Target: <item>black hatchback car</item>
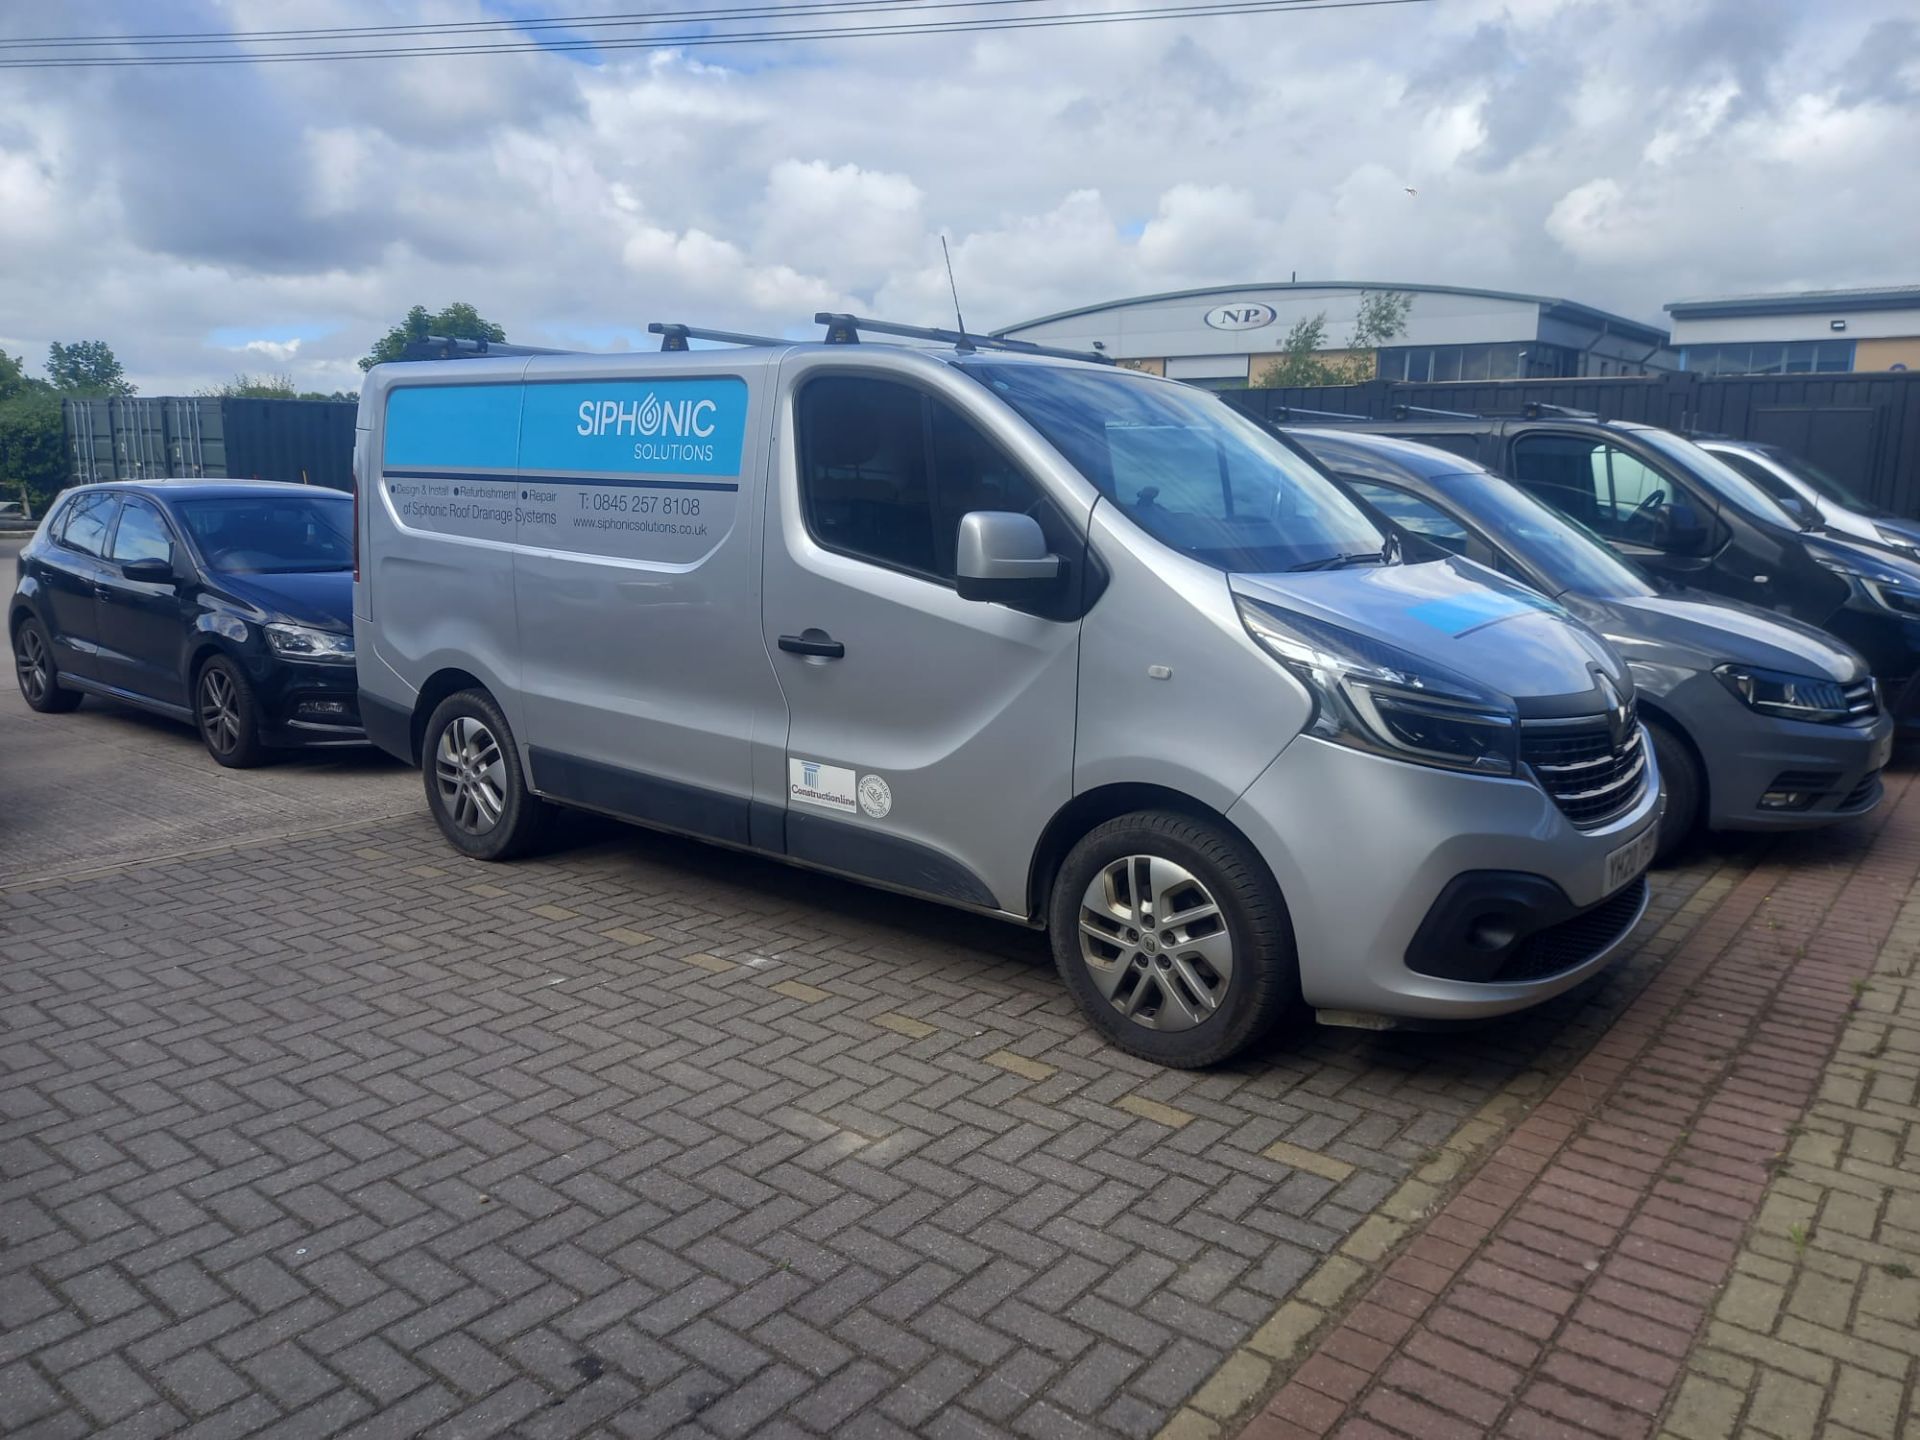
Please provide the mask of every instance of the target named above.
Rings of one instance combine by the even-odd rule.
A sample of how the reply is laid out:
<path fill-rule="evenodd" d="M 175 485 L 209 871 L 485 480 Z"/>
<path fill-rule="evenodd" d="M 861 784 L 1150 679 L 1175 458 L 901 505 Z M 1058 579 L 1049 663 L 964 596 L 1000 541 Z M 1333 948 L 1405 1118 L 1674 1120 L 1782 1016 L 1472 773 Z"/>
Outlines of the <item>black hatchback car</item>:
<path fill-rule="evenodd" d="M 1542 410 L 1523 417 L 1427 418 L 1356 426 L 1456 453 L 1516 482 L 1533 497 L 1581 525 L 1639 568 L 1677 584 L 1772 610 L 1835 635 L 1865 656 L 1898 723 L 1920 726 L 1920 565 L 1889 549 L 1814 530 L 1818 518 L 1809 505 L 1790 512 L 1745 476 L 1679 434 L 1644 425 Z"/>
<path fill-rule="evenodd" d="M 300 485 L 250 481 L 150 480 L 77 487 L 63 495 L 18 558 L 18 582 L 8 605 L 8 630 L 21 691 L 38 712 L 69 712 L 87 693 L 121 700 L 196 724 L 214 760 L 231 768 L 259 764 L 273 747 L 365 742 L 358 712 L 352 629 L 352 499 L 344 493 Z"/>

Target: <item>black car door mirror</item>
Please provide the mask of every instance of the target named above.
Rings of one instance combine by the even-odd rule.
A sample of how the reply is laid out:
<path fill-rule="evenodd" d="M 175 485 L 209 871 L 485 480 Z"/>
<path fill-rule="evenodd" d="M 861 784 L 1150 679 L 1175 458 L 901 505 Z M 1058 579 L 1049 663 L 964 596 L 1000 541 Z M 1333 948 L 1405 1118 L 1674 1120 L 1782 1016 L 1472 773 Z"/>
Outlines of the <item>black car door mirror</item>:
<path fill-rule="evenodd" d="M 167 558 L 145 558 L 122 563 L 120 567 L 121 573 L 127 580 L 140 583 L 159 584 L 175 583 L 180 578 L 171 560 Z"/>

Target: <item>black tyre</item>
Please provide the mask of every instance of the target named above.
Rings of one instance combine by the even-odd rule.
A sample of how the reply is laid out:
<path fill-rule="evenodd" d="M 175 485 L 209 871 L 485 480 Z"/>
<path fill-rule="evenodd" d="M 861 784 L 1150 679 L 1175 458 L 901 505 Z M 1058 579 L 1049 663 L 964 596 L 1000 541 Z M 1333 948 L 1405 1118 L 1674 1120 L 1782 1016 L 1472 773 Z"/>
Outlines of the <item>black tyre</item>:
<path fill-rule="evenodd" d="M 1686 844 L 1699 827 L 1704 786 L 1699 764 L 1687 742 L 1658 723 L 1648 725 L 1665 804 L 1654 858 L 1656 864 L 1666 863 Z"/>
<path fill-rule="evenodd" d="M 260 738 L 259 706 L 251 683 L 240 666 L 226 656 L 214 656 L 201 667 L 194 685 L 195 715 L 201 737 L 213 759 L 224 768 L 255 768 L 267 758 L 267 748 Z"/>
<path fill-rule="evenodd" d="M 61 687 L 50 640 L 44 628 L 37 619 L 28 617 L 13 632 L 12 643 L 17 679 L 24 699 L 30 708 L 39 713 L 69 713 L 81 703 L 81 693 Z"/>
<path fill-rule="evenodd" d="M 429 808 L 446 839 L 467 856 L 488 861 L 504 861 L 526 853 L 544 840 L 553 809 L 528 789 L 509 724 L 497 704 L 487 692 L 473 688 L 448 697 L 431 713 L 424 736 L 422 769 Z"/>
<path fill-rule="evenodd" d="M 1220 1062 L 1266 1035 L 1299 998 L 1298 964 L 1287 913 L 1277 885 L 1252 848 L 1222 826 L 1173 812 L 1136 812 L 1106 822 L 1089 833 L 1067 855 L 1053 886 L 1049 920 L 1055 963 L 1080 1008 L 1109 1041 L 1124 1050 L 1172 1067 L 1193 1068 Z"/>

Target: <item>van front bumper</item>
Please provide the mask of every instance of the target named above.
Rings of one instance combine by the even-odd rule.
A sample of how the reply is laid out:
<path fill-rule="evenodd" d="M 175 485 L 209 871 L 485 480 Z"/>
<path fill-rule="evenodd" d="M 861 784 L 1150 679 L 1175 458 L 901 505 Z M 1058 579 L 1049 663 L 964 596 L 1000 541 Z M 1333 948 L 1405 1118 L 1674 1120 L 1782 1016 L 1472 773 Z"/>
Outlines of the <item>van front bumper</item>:
<path fill-rule="evenodd" d="M 1465 1019 L 1526 1009 L 1579 984 L 1618 956 L 1646 905 L 1645 875 L 1609 879 L 1609 858 L 1633 845 L 1657 822 L 1660 802 L 1651 754 L 1646 790 L 1631 810 L 1603 827 L 1577 830 L 1543 790 L 1526 779 L 1492 779 L 1395 761 L 1304 736 L 1291 743 L 1230 810 L 1227 817 L 1262 851 L 1282 889 L 1294 928 L 1304 999 L 1318 1009 L 1424 1019 Z"/>

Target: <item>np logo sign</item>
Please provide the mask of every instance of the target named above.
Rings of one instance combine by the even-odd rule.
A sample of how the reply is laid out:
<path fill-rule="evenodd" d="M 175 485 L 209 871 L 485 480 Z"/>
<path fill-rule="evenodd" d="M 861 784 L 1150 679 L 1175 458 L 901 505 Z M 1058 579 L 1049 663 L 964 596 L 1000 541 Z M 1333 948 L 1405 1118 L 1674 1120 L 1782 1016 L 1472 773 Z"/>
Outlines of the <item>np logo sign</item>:
<path fill-rule="evenodd" d="M 1242 331 L 1264 327 L 1274 322 L 1277 313 L 1271 306 L 1250 302 L 1236 302 L 1217 306 L 1207 312 L 1204 318 L 1206 326 L 1222 331 Z"/>

